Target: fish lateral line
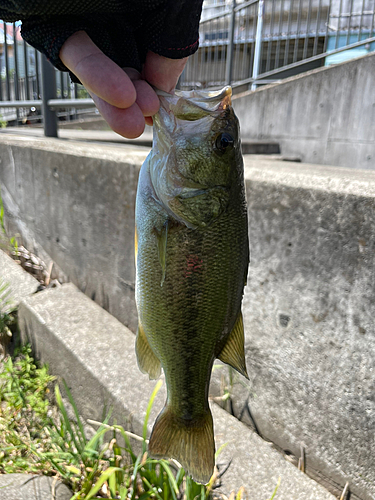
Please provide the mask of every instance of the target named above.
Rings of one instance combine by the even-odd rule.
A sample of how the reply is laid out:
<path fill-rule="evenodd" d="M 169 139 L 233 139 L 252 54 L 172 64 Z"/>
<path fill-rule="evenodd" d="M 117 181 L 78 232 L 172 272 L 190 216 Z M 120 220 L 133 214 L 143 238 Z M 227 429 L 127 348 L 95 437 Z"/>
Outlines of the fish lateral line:
<path fill-rule="evenodd" d="M 166 275 L 166 253 L 167 249 L 168 233 L 169 219 L 167 219 L 159 232 L 155 227 L 157 232 L 158 252 L 159 262 L 161 266 L 162 272 L 162 276 L 160 286 L 162 287 L 164 283 Z"/>

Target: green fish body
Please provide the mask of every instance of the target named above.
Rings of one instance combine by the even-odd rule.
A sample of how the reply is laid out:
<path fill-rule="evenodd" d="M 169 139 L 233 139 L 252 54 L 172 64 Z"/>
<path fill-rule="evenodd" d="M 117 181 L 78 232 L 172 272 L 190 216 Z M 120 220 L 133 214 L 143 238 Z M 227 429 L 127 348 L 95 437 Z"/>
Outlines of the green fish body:
<path fill-rule="evenodd" d="M 241 304 L 248 269 L 249 253 L 247 214 L 238 121 L 231 106 L 231 89 L 227 87 L 219 92 L 179 92 L 160 95 L 161 107 L 154 119 L 154 141 L 152 151 L 141 168 L 136 205 L 136 297 L 139 320 L 136 344 L 137 358 L 140 369 L 152 378 L 158 378 L 163 367 L 167 386 L 167 401 L 156 421 L 150 438 L 149 453 L 156 458 L 175 458 L 196 481 L 207 484 L 213 472 L 215 447 L 212 417 L 208 402 L 208 392 L 213 362 L 217 357 L 247 376 L 244 354 L 244 339 Z"/>

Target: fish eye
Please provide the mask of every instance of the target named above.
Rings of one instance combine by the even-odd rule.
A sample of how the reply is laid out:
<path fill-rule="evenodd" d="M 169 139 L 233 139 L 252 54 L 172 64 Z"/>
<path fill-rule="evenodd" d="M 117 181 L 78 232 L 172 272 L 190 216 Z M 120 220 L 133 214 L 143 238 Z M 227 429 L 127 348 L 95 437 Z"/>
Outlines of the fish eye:
<path fill-rule="evenodd" d="M 228 149 L 232 149 L 234 145 L 234 141 L 233 137 L 229 134 L 225 132 L 218 135 L 215 141 L 215 146 L 216 152 L 220 154 L 224 154 Z"/>

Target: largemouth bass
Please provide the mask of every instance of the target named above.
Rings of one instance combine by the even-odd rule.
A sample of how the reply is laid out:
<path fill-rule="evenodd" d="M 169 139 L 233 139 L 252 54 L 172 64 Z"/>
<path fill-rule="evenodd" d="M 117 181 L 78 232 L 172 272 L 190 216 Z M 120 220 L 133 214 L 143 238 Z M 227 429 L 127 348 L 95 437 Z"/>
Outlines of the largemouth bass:
<path fill-rule="evenodd" d="M 217 92 L 177 92 L 173 95 L 160 93 L 161 108 L 154 118 L 154 137 L 152 151 L 141 168 L 136 203 L 136 296 L 139 320 L 136 342 L 138 366 L 152 378 L 158 378 L 163 367 L 167 386 L 167 400 L 164 408 L 157 418 L 150 438 L 149 453 L 156 458 L 175 458 L 197 482 L 207 483 L 213 473 L 215 448 L 212 416 L 208 402 L 208 392 L 213 362 L 217 357 L 247 377 L 244 353 L 244 334 L 241 310 L 241 302 L 248 269 L 249 253 L 247 214 L 238 121 L 231 106 L 231 88 L 227 87 Z"/>

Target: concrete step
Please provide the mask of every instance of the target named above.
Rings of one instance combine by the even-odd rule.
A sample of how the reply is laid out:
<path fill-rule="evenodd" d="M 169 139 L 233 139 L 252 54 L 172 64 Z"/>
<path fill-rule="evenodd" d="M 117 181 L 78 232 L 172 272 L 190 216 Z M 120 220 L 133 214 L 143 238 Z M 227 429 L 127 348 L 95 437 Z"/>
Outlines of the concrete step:
<path fill-rule="evenodd" d="M 83 417 L 98 420 L 102 419 L 104 408 L 113 407 L 112 417 L 120 424 L 140 435 L 148 401 L 156 382 L 150 380 L 138 370 L 134 348 L 135 335 L 107 312 L 82 293 L 73 284 L 69 283 L 56 288 L 51 288 L 25 298 L 21 301 L 18 315 L 22 339 L 30 341 L 38 359 L 49 364 L 51 373 L 65 379 Z M 253 431 L 211 401 L 215 430 L 216 448 L 227 442 L 219 457 L 219 463 L 223 466 L 231 461 L 230 467 L 222 478 L 221 491 L 227 495 L 243 486 L 249 499 L 265 500 L 270 498 L 280 477 L 281 483 L 277 493 L 278 500 L 334 500 L 334 496 L 292 465 L 268 442 L 264 441 Z M 156 398 L 150 419 L 150 428 L 164 403 L 165 391 L 164 385 Z M 8 267 L 0 267 L 0 277 L 12 283 L 18 280 L 14 271 L 10 273 Z M 13 261 L 11 267 L 18 266 Z"/>
<path fill-rule="evenodd" d="M 111 130 L 85 130 L 64 128 L 60 128 L 58 131 L 59 138 L 77 141 L 105 143 L 112 144 L 129 144 L 137 146 L 145 146 L 151 148 L 152 142 L 152 127 L 146 126 L 144 133 L 139 137 L 135 139 L 128 139 L 121 136 Z M 9 127 L 4 129 L 0 129 L 0 134 L 6 137 L 7 136 L 21 135 L 27 137 L 44 138 L 44 131 L 42 128 L 38 128 L 25 126 L 26 127 Z"/>
<path fill-rule="evenodd" d="M 60 128 L 58 134 L 60 138 L 78 141 L 106 143 L 121 144 L 127 144 L 150 147 L 152 146 L 152 127 L 147 126 L 144 132 L 139 138 L 133 139 L 127 139 L 110 130 L 92 130 L 82 129 Z M 242 141 L 242 150 L 243 154 L 280 155 L 280 147 L 278 143 L 273 141 L 249 140 Z M 5 129 L 1 129 L 0 133 L 6 135 L 19 135 L 44 138 L 44 132 L 42 128 L 26 127 L 9 127 Z"/>
<path fill-rule="evenodd" d="M 280 147 L 278 143 L 273 141 L 249 140 L 244 140 L 241 142 L 242 148 L 242 153 L 245 154 L 268 155 L 276 155 L 280 154 Z"/>

